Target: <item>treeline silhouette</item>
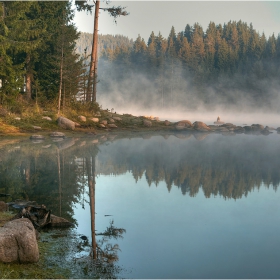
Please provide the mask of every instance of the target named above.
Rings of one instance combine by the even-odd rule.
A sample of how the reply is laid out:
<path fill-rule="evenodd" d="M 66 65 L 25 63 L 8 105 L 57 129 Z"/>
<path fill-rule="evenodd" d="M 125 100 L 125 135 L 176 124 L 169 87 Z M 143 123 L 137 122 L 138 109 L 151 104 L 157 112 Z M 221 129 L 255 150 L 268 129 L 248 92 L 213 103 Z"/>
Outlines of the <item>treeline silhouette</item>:
<path fill-rule="evenodd" d="M 144 105 L 163 107 L 169 107 L 183 103 L 185 107 L 195 108 L 202 104 L 211 108 L 219 104 L 226 104 L 232 106 L 245 106 L 278 109 L 275 103 L 279 86 L 280 38 L 273 34 L 267 38 L 264 33 L 260 34 L 251 25 L 241 21 L 230 21 L 223 25 L 210 22 L 205 32 L 198 22 L 191 26 L 187 24 L 184 30 L 176 33 L 173 26 L 168 37 L 164 38 L 159 31 L 157 35 L 152 32 L 147 42 L 139 35 L 132 45 L 128 38 L 115 37 L 115 43 L 108 37 L 103 36 L 99 48 L 100 61 L 99 76 L 100 80 L 99 89 L 103 95 L 113 95 L 119 91 L 127 97 L 137 100 L 141 96 L 140 104 L 145 98 L 149 100 Z"/>

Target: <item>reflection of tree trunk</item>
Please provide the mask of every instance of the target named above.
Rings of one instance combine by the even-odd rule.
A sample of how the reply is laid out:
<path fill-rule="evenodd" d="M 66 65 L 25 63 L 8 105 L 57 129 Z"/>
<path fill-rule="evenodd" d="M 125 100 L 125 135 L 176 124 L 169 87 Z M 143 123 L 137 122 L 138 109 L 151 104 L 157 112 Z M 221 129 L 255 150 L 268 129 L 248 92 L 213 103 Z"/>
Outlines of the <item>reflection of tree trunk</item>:
<path fill-rule="evenodd" d="M 88 178 L 89 194 L 90 201 L 91 221 L 92 241 L 92 247 L 93 259 L 97 259 L 96 243 L 95 232 L 95 157 L 90 157 L 92 158 L 86 157 L 86 166 Z"/>
<path fill-rule="evenodd" d="M 61 215 L 62 210 L 61 212 L 62 197 L 61 184 L 61 175 L 60 160 L 60 156 L 59 149 L 57 149 L 57 158 L 58 172 L 59 190 L 59 213 L 60 217 Z"/>

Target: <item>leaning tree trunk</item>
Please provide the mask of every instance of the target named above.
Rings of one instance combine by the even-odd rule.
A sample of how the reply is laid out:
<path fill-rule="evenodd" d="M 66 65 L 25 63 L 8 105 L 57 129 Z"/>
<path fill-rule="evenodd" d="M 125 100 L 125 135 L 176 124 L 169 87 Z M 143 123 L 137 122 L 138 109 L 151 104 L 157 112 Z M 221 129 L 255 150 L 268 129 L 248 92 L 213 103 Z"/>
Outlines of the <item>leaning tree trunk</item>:
<path fill-rule="evenodd" d="M 92 48 L 91 59 L 89 75 L 88 82 L 88 86 L 87 90 L 86 101 L 91 101 L 95 102 L 96 100 L 96 86 L 97 64 L 97 56 L 98 36 L 98 23 L 99 11 L 100 1 L 97 0 L 95 6 L 94 28 L 93 39 Z"/>

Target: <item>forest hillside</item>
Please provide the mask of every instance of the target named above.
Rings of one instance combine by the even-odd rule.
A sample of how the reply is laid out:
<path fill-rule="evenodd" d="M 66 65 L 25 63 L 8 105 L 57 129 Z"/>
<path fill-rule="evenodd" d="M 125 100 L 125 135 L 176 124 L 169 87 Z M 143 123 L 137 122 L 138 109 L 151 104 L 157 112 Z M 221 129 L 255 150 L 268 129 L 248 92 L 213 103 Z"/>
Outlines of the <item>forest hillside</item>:
<path fill-rule="evenodd" d="M 164 38 L 160 33 L 155 35 L 152 31 L 147 43 L 140 35 L 134 42 L 125 37 L 119 36 L 101 35 L 99 45 L 99 64 L 98 75 L 99 81 L 97 98 L 99 102 L 122 107 L 124 103 L 137 103 L 139 107 L 173 108 L 177 106 L 194 109 L 203 108 L 209 109 L 219 106 L 242 110 L 254 109 L 278 111 L 280 82 L 279 78 L 280 72 L 280 36 L 273 35 L 267 38 L 254 29 L 253 25 L 240 21 L 230 21 L 222 25 L 211 22 L 205 31 L 198 22 L 193 25 L 186 24 L 185 30 L 177 32 L 172 26 L 168 38 Z M 77 43 L 77 50 L 81 53 L 86 44 L 89 34 L 82 33 Z"/>

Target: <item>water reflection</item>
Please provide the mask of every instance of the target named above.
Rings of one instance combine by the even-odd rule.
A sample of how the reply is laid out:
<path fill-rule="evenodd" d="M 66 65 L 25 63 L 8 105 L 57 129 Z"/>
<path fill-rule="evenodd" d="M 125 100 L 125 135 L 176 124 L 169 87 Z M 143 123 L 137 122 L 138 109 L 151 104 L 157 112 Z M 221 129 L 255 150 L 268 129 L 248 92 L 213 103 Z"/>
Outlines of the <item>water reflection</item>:
<path fill-rule="evenodd" d="M 58 142 L 47 140 L 42 143 L 35 144 L 28 141 L 3 145 L 1 149 L 0 174 L 0 193 L 8 193 L 12 195 L 6 200 L 22 199 L 43 201 L 58 214 L 70 219 L 73 215 L 72 204 L 84 201 L 85 183 L 89 186 L 90 199 L 92 208 L 90 213 L 94 213 L 94 207 L 95 175 L 117 175 L 131 172 L 136 181 L 145 176 L 149 186 L 153 183 L 157 186 L 160 181 L 165 182 L 168 192 L 173 187 L 178 187 L 184 195 L 195 196 L 201 187 L 206 197 L 220 195 L 226 198 L 232 198 L 236 199 L 248 194 L 252 189 L 257 188 L 263 183 L 267 186 L 272 186 L 276 191 L 280 181 L 280 176 L 278 169 L 280 162 L 279 152 L 280 148 L 279 136 L 275 134 L 268 136 L 238 135 L 234 137 L 229 137 L 218 135 L 211 135 L 206 138 L 201 133 L 199 139 L 205 138 L 201 141 L 197 141 L 198 137 L 187 134 L 173 135 L 167 134 L 153 137 L 148 140 L 138 137 L 131 139 L 117 139 L 116 135 L 109 140 L 110 135 L 97 138 L 73 138 Z M 94 220 L 92 226 L 94 230 Z M 100 145 L 96 145 L 98 141 Z"/>
<path fill-rule="evenodd" d="M 124 223 L 115 223 L 125 228 L 116 228 L 113 220 L 100 229 L 96 229 L 96 219 L 105 219 L 95 212 L 98 204 L 110 204 L 106 199 L 96 201 L 96 189 L 104 185 L 96 185 L 96 178 L 102 176 L 119 176 L 131 173 L 135 182 L 146 181 L 147 190 L 152 192 L 151 185 L 160 186 L 165 194 L 171 198 L 171 190 L 178 188 L 182 194 L 180 199 L 191 201 L 187 198 L 199 197 L 202 192 L 205 198 L 218 197 L 229 199 L 241 200 L 255 189 L 268 188 L 278 189 L 280 178 L 278 168 L 280 164 L 280 159 L 279 155 L 280 147 L 279 135 L 275 133 L 269 136 L 243 135 L 216 135 L 177 133 L 176 134 L 148 135 L 136 135 L 125 138 L 121 135 L 105 135 L 98 137 L 69 138 L 58 142 L 47 139 L 40 143 L 13 139 L 12 143 L 0 143 L 0 192 L 11 196 L 2 198 L 7 202 L 17 199 L 33 200 L 46 205 L 55 214 L 68 219 L 78 226 L 85 217 L 77 214 L 76 206 L 80 205 L 81 209 L 89 207 L 91 230 L 91 242 L 82 241 L 83 256 L 77 259 L 77 263 L 83 267 L 88 275 L 93 271 L 104 278 L 118 277 L 119 270 L 116 264 L 119 258 L 119 250 L 122 244 L 120 240 L 128 226 Z M 210 199 L 207 200 L 213 212 L 214 207 Z M 197 223 L 192 220 L 188 223 L 192 225 Z M 163 211 L 160 204 L 157 211 Z M 108 274 L 101 274 L 105 271 L 112 271 Z M 141 204 L 147 203 L 139 198 Z M 79 274 L 82 279 L 86 274 Z M 145 217 L 145 224 L 149 217 Z M 178 209 L 178 213 L 184 210 Z"/>

